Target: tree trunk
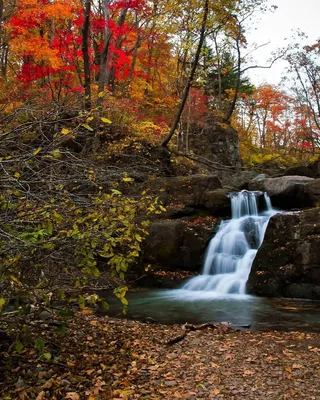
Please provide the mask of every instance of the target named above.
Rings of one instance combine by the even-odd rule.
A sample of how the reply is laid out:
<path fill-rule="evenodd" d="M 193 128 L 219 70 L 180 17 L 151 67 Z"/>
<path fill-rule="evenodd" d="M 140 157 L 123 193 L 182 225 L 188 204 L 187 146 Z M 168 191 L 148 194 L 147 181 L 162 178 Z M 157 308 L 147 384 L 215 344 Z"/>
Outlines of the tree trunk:
<path fill-rule="evenodd" d="M 100 93 L 104 91 L 105 84 L 107 79 L 107 66 L 111 36 L 112 35 L 110 29 L 106 25 L 105 31 L 104 46 L 103 50 L 101 54 L 100 65 L 99 76 L 98 89 L 98 93 Z M 106 23 L 108 22 L 110 18 L 109 5 L 109 0 L 104 0 L 103 8 L 104 17 L 106 21 Z M 99 107 L 102 103 L 103 97 L 101 96 L 99 97 L 98 98 L 98 105 Z"/>
<path fill-rule="evenodd" d="M 115 58 L 113 55 L 111 62 L 111 67 L 107 72 L 106 82 L 108 86 L 112 86 L 114 92 L 115 88 L 115 69 L 114 64 Z M 121 11 L 120 15 L 117 22 L 117 27 L 118 27 L 124 24 L 127 15 L 128 9 L 129 8 L 123 8 Z M 116 48 L 121 49 L 122 44 L 124 39 L 121 35 L 116 42 L 115 45 Z"/>
<path fill-rule="evenodd" d="M 166 147 L 170 141 L 179 123 L 189 92 L 191 87 L 198 63 L 200 56 L 201 50 L 204 42 L 206 26 L 209 9 L 208 4 L 209 6 L 209 0 L 204 0 L 204 13 L 201 26 L 200 37 L 195 57 L 193 64 L 183 95 L 176 117 L 169 134 L 163 141 L 160 146 Z"/>
<path fill-rule="evenodd" d="M 241 56 L 240 45 L 241 31 L 241 27 L 239 23 L 239 31 L 236 39 L 237 58 L 238 56 L 237 67 L 237 78 L 235 90 L 232 102 L 229 108 L 229 109 L 228 113 L 225 118 L 225 122 L 229 123 L 235 109 L 238 98 L 240 86 L 241 74 Z"/>
<path fill-rule="evenodd" d="M 82 33 L 83 33 L 82 40 L 82 50 L 84 62 L 84 78 L 85 100 L 85 109 L 90 111 L 91 107 L 91 86 L 90 71 L 89 48 L 89 36 L 90 20 L 91 4 L 91 0 L 86 0 L 85 5 L 84 19 L 84 23 Z"/>

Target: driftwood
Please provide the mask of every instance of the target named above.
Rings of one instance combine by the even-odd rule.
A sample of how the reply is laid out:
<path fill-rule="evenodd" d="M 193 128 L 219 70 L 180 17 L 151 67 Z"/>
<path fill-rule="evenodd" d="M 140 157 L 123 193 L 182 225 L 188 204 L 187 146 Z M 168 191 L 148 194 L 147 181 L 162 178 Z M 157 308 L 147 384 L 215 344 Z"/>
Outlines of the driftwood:
<path fill-rule="evenodd" d="M 166 344 L 170 346 L 171 345 L 175 344 L 183 340 L 187 334 L 191 331 L 201 330 L 209 327 L 213 329 L 217 329 L 219 326 L 212 323 L 206 323 L 199 325 L 195 325 L 186 323 L 182 326 L 183 332 L 183 333 L 169 340 Z"/>

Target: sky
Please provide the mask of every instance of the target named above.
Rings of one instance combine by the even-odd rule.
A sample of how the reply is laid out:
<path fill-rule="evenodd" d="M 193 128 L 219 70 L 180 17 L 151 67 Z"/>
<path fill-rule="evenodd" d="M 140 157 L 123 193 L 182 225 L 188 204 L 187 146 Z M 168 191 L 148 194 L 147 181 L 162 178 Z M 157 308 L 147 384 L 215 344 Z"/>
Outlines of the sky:
<path fill-rule="evenodd" d="M 264 46 L 256 51 L 251 55 L 259 65 L 267 65 L 272 52 L 293 42 L 294 31 L 300 30 L 306 33 L 308 37 L 303 44 L 314 44 L 320 36 L 320 25 L 319 21 L 320 15 L 320 0 L 268 0 L 269 6 L 275 5 L 279 8 L 273 13 L 269 12 L 266 14 L 260 14 L 258 22 L 251 29 L 247 36 L 249 43 L 256 43 L 261 45 L 270 41 L 270 44 Z M 259 69 L 251 70 L 250 77 L 254 84 L 270 83 L 278 86 L 281 79 L 281 75 L 285 72 L 286 62 L 282 61 L 277 61 L 275 65 L 270 69 Z M 253 65 L 257 64 L 253 61 Z"/>

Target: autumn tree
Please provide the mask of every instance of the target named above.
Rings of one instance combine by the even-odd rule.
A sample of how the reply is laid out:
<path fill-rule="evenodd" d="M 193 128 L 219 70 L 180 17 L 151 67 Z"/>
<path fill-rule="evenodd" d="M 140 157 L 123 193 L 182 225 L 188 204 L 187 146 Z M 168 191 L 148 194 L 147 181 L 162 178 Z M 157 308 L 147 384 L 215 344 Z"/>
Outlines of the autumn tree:
<path fill-rule="evenodd" d="M 312 46 L 306 46 L 302 50 L 288 54 L 286 58 L 289 64 L 289 74 L 292 74 L 295 84 L 290 85 L 297 104 L 300 108 L 300 112 L 304 112 L 304 118 L 310 128 L 309 132 L 305 137 L 305 141 L 310 143 L 312 147 L 319 146 L 320 142 L 320 88 L 319 84 L 320 78 L 320 42 L 318 42 Z"/>

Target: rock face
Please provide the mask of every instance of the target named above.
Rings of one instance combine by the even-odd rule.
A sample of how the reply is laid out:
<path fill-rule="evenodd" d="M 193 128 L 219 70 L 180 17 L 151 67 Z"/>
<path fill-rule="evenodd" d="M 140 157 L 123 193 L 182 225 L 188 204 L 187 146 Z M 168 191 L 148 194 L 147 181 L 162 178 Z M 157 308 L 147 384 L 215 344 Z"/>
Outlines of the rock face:
<path fill-rule="evenodd" d="M 158 267 L 163 270 L 172 271 L 179 269 L 190 271 L 197 271 L 202 267 L 203 258 L 208 242 L 212 235 L 213 227 L 212 223 L 207 225 L 203 224 L 196 226 L 191 226 L 185 221 L 170 221 L 165 221 L 153 222 L 149 229 L 149 235 L 143 244 L 143 260 L 146 264 L 150 263 L 154 268 Z"/>
<path fill-rule="evenodd" d="M 253 170 L 235 171 L 230 171 L 222 170 L 217 172 L 218 175 L 222 183 L 223 187 L 226 187 L 231 189 L 229 190 L 235 191 L 248 190 L 249 186 L 249 182 L 257 176 L 257 172 Z"/>
<path fill-rule="evenodd" d="M 249 190 L 257 190 L 267 192 L 271 199 L 273 205 L 286 209 L 314 206 L 317 195 L 310 194 L 317 191 L 316 187 L 313 189 L 314 180 L 315 179 L 303 176 L 285 176 L 274 178 L 269 178 L 264 175 L 259 175 L 249 183 Z M 311 185 L 308 192 L 307 185 Z"/>
<path fill-rule="evenodd" d="M 190 143 L 190 147 L 194 150 L 195 154 L 201 155 L 211 161 L 223 165 L 236 167 L 237 168 L 242 166 L 239 148 L 239 141 L 237 132 L 230 126 L 226 124 L 213 122 L 214 121 L 208 121 L 201 132 L 192 134 L 189 137 Z"/>
<path fill-rule="evenodd" d="M 263 243 L 258 252 L 253 264 L 247 285 L 249 293 L 263 296 L 278 297 L 282 296 L 287 297 L 314 299 L 320 300 L 320 208 L 315 208 L 297 212 L 278 214 L 272 217 L 269 223 Z"/>
<path fill-rule="evenodd" d="M 219 178 L 215 175 L 207 175 L 198 174 L 194 175 L 163 178 L 156 178 L 149 183 L 150 193 L 157 195 L 167 210 L 165 217 L 176 218 L 185 215 L 197 214 L 200 210 L 204 210 L 213 215 L 228 215 L 230 212 L 230 203 L 226 195 L 230 190 L 223 189 Z"/>
<path fill-rule="evenodd" d="M 288 176 L 293 175 L 297 176 L 297 175 L 301 176 L 305 176 L 313 178 L 320 178 L 320 160 L 308 165 L 302 165 L 288 168 L 284 173 L 283 175 Z"/>
<path fill-rule="evenodd" d="M 308 205 L 313 206 L 320 206 L 320 178 L 309 182 L 302 187 L 299 194 L 301 198 L 303 198 Z"/>

